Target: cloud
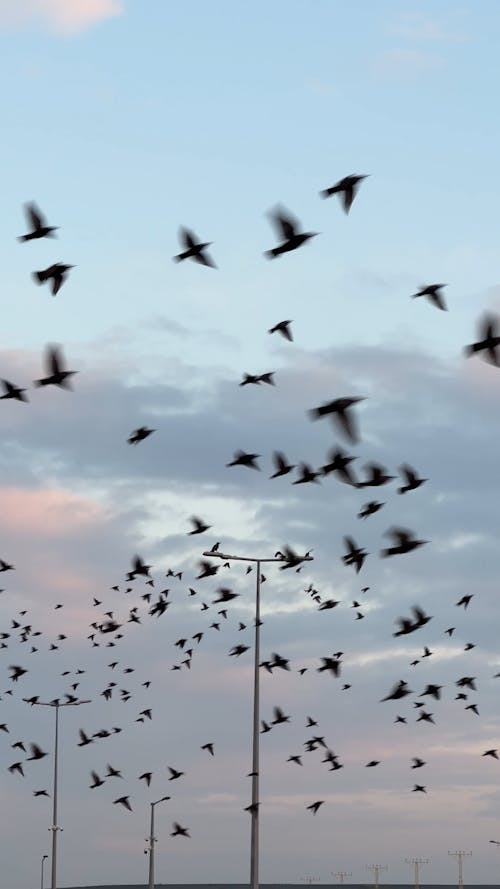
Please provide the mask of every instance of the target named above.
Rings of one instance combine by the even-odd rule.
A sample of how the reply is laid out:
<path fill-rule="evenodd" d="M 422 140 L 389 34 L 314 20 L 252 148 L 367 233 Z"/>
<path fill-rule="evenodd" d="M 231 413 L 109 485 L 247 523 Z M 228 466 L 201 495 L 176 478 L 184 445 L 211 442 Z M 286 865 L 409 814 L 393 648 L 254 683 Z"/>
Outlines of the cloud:
<path fill-rule="evenodd" d="M 393 33 L 411 40 L 432 42 L 447 41 L 461 41 L 466 39 L 465 35 L 459 33 L 436 19 L 428 17 L 421 13 L 408 11 L 400 14 L 399 19 L 392 28 Z"/>
<path fill-rule="evenodd" d="M 436 54 L 425 51 L 409 48 L 403 48 L 401 47 L 388 50 L 380 54 L 376 62 L 376 67 L 379 72 L 388 74 L 395 73 L 405 73 L 409 75 L 416 74 L 433 72 L 444 67 L 445 61 L 443 57 Z"/>
<path fill-rule="evenodd" d="M 122 14 L 125 9 L 121 0 L 14 0 L 0 0 L 0 28 L 18 28 L 34 23 L 41 24 L 50 30 L 60 34 L 69 35 L 83 31 L 103 20 Z"/>

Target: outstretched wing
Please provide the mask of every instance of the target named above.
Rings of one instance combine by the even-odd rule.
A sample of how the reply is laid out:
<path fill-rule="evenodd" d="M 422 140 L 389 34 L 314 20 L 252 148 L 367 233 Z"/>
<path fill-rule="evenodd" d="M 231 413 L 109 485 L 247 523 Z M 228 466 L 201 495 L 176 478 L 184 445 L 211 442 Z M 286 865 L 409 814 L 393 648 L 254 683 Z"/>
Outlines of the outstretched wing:
<path fill-rule="evenodd" d="M 25 205 L 25 211 L 27 219 L 33 230 L 38 230 L 44 226 L 45 222 L 43 216 L 39 210 L 34 203 L 29 203 Z"/>
<path fill-rule="evenodd" d="M 47 364 L 50 371 L 52 375 L 56 375 L 61 372 L 62 358 L 61 352 L 56 346 L 48 348 L 47 359 Z"/>
<path fill-rule="evenodd" d="M 297 221 L 291 216 L 281 209 L 271 212 L 271 218 L 280 235 L 282 236 L 284 240 L 289 240 L 296 235 Z"/>

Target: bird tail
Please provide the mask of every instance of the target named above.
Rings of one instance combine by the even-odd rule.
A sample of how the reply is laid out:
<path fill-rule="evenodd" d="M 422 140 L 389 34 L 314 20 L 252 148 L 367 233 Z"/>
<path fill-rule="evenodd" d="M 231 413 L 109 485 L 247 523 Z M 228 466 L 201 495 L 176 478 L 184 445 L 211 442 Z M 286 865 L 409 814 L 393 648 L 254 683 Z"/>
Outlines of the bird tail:
<path fill-rule="evenodd" d="M 325 199 L 330 197 L 333 192 L 330 188 L 326 188 L 328 189 L 321 190 L 319 193 L 320 197 L 324 198 Z"/>
<path fill-rule="evenodd" d="M 46 276 L 44 272 L 42 271 L 34 271 L 32 275 L 33 278 L 36 283 L 41 284 L 46 280 Z"/>
<path fill-rule="evenodd" d="M 24 235 L 22 236 L 18 236 L 17 239 L 19 243 L 25 242 L 30 239 L 28 235 Z"/>
<path fill-rule="evenodd" d="M 478 351 L 480 350 L 478 346 L 478 344 L 469 344 L 471 345 L 466 345 L 464 348 L 464 354 L 468 357 L 474 354 Z"/>
<path fill-rule="evenodd" d="M 33 383 L 34 387 L 38 388 L 43 386 L 44 384 L 44 382 L 40 379 L 33 381 Z"/>
<path fill-rule="evenodd" d="M 272 259 L 276 258 L 277 255 L 279 255 L 279 250 L 276 249 L 278 248 L 272 248 L 272 249 L 265 251 L 264 254 L 268 259 Z"/>

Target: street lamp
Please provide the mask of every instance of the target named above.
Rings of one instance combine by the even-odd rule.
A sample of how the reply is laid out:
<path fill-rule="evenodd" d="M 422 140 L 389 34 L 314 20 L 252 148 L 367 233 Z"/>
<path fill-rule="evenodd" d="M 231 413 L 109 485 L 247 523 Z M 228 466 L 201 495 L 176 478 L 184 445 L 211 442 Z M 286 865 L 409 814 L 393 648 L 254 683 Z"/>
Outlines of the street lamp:
<path fill-rule="evenodd" d="M 154 845 L 157 840 L 154 835 L 154 810 L 155 806 L 162 802 L 170 799 L 170 796 L 166 796 L 158 800 L 150 803 L 151 808 L 150 825 L 150 834 L 146 841 L 149 845 L 149 889 L 154 889 Z"/>
<path fill-rule="evenodd" d="M 48 829 L 52 831 L 51 880 L 51 889 L 57 889 L 56 883 L 57 865 L 57 831 L 62 830 L 57 824 L 57 800 L 58 778 L 58 727 L 59 709 L 62 707 L 73 706 L 90 703 L 90 700 L 84 700 L 70 701 L 61 703 L 58 698 L 48 702 L 33 701 L 28 699 L 22 699 L 33 707 L 35 705 L 53 707 L 55 710 L 55 734 L 54 757 L 53 801 L 52 826 Z"/>
<path fill-rule="evenodd" d="M 41 860 L 41 889 L 44 889 L 44 861 L 48 858 L 48 854 L 44 854 Z"/>
<path fill-rule="evenodd" d="M 271 558 L 255 558 L 238 556 L 209 551 L 202 553 L 204 557 L 219 558 L 225 561 L 241 561 L 255 564 L 256 568 L 255 628 L 254 657 L 253 708 L 252 774 L 252 800 L 250 809 L 251 815 L 251 843 L 250 866 L 250 889 L 258 889 L 259 883 L 258 865 L 259 861 L 259 725 L 260 718 L 259 701 L 260 620 L 261 563 L 285 562 L 289 561 L 282 555 Z M 307 554 L 299 558 L 296 563 L 313 560 L 311 556 Z"/>
<path fill-rule="evenodd" d="M 405 862 L 410 865 L 413 865 L 414 869 L 414 883 L 415 889 L 419 889 L 420 884 L 419 881 L 419 868 L 421 864 L 425 864 L 429 863 L 429 859 L 419 858 L 414 858 L 410 859 L 406 858 Z"/>
<path fill-rule="evenodd" d="M 341 871 L 335 873 L 331 872 L 331 875 L 338 877 L 338 881 L 342 886 L 346 877 L 348 877 L 352 876 L 352 872 L 345 872 Z"/>

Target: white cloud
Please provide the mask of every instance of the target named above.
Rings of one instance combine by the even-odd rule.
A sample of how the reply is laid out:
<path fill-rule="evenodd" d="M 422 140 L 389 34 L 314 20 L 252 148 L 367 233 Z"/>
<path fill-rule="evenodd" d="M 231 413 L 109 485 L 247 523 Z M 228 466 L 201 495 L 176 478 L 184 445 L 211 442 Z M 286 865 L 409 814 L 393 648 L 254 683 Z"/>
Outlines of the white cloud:
<path fill-rule="evenodd" d="M 121 0 L 13 0 L 0 0 L 0 29 L 21 27 L 32 22 L 39 23 L 53 31 L 64 34 L 72 34 L 82 31 L 102 20 L 122 14 L 124 10 Z"/>

